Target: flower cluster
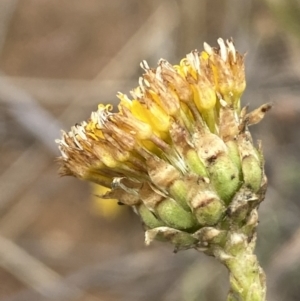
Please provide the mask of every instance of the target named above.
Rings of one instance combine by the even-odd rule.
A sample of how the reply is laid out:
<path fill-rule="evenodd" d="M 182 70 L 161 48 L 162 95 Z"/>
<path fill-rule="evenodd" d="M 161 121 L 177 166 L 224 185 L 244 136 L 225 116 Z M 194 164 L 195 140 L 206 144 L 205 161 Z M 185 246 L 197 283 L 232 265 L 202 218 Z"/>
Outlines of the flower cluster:
<path fill-rule="evenodd" d="M 156 69 L 150 68 L 144 60 L 141 65 L 145 72 L 139 81 L 139 86 L 131 92 L 132 99 L 121 93 L 117 94 L 120 101 L 117 112 L 113 112 L 111 105 L 99 105 L 97 111 L 92 113 L 90 119 L 72 127 L 70 133 L 63 132 L 61 139 L 57 141 L 62 155 L 59 159 L 61 165 L 60 174 L 70 175 L 102 185 L 111 189 L 103 198 L 118 199 L 120 203 L 133 207 L 142 220 L 146 230 L 146 240 L 150 241 L 155 238 L 169 239 L 178 249 L 199 246 L 199 231 L 205 227 L 224 228 L 229 217 L 229 208 L 237 198 L 238 192 L 259 194 L 266 181 L 264 176 L 263 159 L 260 148 L 254 148 L 248 126 L 259 122 L 270 107 L 265 105 L 250 113 L 240 107 L 240 98 L 246 86 L 244 67 L 244 56 L 237 52 L 232 41 L 219 39 L 219 47 L 214 48 L 205 43 L 203 52 L 193 51 L 177 65 L 172 65 L 165 60 L 160 60 Z M 245 218 L 241 224 L 245 225 L 250 221 Z M 249 209 L 244 216 L 249 216 Z"/>

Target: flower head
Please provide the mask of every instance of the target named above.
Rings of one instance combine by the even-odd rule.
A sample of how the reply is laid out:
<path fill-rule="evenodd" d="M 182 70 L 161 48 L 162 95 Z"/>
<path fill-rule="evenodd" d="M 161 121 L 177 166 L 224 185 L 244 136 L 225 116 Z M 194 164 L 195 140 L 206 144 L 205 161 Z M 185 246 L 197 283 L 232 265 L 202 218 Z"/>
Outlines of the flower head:
<path fill-rule="evenodd" d="M 111 105 L 99 105 L 97 111 L 92 113 L 90 119 L 72 127 L 70 133 L 63 132 L 61 140 L 57 140 L 62 155 L 59 159 L 61 166 L 61 175 L 70 175 L 100 184 L 111 189 L 103 198 L 116 198 L 122 203 L 134 207 L 136 212 L 140 215 L 147 231 L 146 240 L 150 241 L 156 237 L 162 237 L 172 242 L 178 248 L 187 248 L 199 244 L 199 235 L 192 234 L 208 226 L 222 228 L 228 214 L 228 208 L 236 198 L 239 191 L 258 193 L 265 183 L 261 151 L 253 146 L 248 126 L 260 121 L 270 106 L 266 105 L 249 114 L 240 109 L 240 98 L 245 88 L 244 57 L 236 51 L 232 41 L 219 39 L 219 47 L 213 48 L 205 43 L 203 52 L 193 51 L 177 65 L 173 66 L 165 60 L 160 60 L 156 69 L 152 69 L 143 61 L 141 65 L 145 72 L 139 81 L 139 87 L 131 91 L 132 99 L 121 93 L 117 93 L 120 100 L 117 113 L 113 112 Z"/>

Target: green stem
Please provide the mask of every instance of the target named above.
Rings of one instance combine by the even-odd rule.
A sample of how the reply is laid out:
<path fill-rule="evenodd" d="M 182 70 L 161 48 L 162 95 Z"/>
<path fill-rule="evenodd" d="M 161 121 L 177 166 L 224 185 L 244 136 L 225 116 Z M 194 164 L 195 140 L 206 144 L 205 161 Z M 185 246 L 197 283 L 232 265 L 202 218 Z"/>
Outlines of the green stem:
<path fill-rule="evenodd" d="M 252 254 L 241 254 L 227 261 L 226 265 L 229 270 L 230 284 L 230 291 L 228 296 L 227 301 L 265 301 L 266 290 L 265 279 L 264 273 L 259 264 L 256 256 Z"/>
<path fill-rule="evenodd" d="M 224 249 L 215 249 L 214 253 L 215 257 L 225 265 L 229 272 L 230 290 L 226 301 L 266 301 L 266 282 L 264 273 L 258 262 L 257 258 L 253 253 L 255 243 L 255 239 L 254 237 L 250 243 L 247 242 L 247 237 L 240 233 L 231 233 L 230 236 L 229 243 L 226 243 Z"/>

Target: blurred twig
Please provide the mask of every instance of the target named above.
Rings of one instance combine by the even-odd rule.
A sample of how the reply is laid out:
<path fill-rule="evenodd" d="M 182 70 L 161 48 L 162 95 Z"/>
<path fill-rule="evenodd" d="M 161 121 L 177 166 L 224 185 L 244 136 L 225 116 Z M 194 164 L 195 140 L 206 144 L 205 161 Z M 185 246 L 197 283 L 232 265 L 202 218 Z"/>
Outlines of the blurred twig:
<path fill-rule="evenodd" d="M 57 148 L 53 142 L 62 126 L 52 115 L 39 105 L 39 103 L 30 95 L 25 91 L 17 87 L 11 83 L 11 81 L 4 77 L 0 77 L 0 97 L 6 104 L 11 114 L 27 131 L 31 133 L 35 136 L 50 150 L 55 153 L 57 152 Z"/>
<path fill-rule="evenodd" d="M 193 256 L 189 257 L 184 256 L 178 259 L 179 255 L 170 255 L 170 249 L 165 253 L 159 248 L 152 250 L 140 251 L 118 257 L 104 263 L 91 265 L 80 270 L 61 280 L 57 285 L 74 286 L 86 290 L 94 289 L 109 290 L 122 296 L 122 301 L 139 300 L 151 301 L 157 299 L 161 292 L 172 283 L 181 275 L 182 267 L 190 264 L 195 260 Z M 1 299 L 1 301 L 42 300 L 36 299 L 36 295 L 31 291 L 25 291 L 10 298 Z"/>
<path fill-rule="evenodd" d="M 37 260 L 15 244 L 6 238 L 0 236 L 0 266 L 14 275 L 14 276 L 40 294 L 50 300 L 76 300 L 80 297 L 85 294 L 83 291 L 75 287 L 61 282 L 61 277 L 56 273 Z"/>
<path fill-rule="evenodd" d="M 56 195 L 65 184 L 58 176 L 54 180 L 52 169 L 50 171 L 43 171 L 42 176 L 37 179 L 35 178 L 30 179 L 25 176 L 23 169 L 16 173 L 25 178 L 23 184 L 27 186 L 29 184 L 27 180 L 36 181 L 34 186 L 30 185 L 30 187 L 26 192 L 24 188 L 22 197 L 4 214 L 0 220 L 0 234 L 12 240 L 18 238 L 36 218 L 40 211 L 45 205 L 42 201 L 45 197 L 46 194 L 48 199 L 55 199 Z M 47 161 L 43 155 L 40 163 L 35 157 L 35 163 L 42 164 L 38 167 L 45 169 Z M 0 183 L 0 189 L 3 189 L 2 185 L 11 180 L 10 176 L 6 176 Z M 42 153 L 37 146 L 35 155 L 39 157 Z M 10 188 L 9 192 L 12 193 L 14 190 Z M 17 163 L 16 168 L 21 168 Z M 6 199 L 10 199 L 11 197 L 6 196 Z M 7 192 L 4 188 L 3 193 Z M 9 171 L 14 174 L 13 170 Z M 0 204 L 0 206 L 5 204 Z M 29 172 L 31 176 L 30 170 Z"/>
<path fill-rule="evenodd" d="M 95 106 L 99 102 L 108 100 L 119 91 L 128 91 L 138 84 L 137 82 L 132 80 L 99 80 L 96 85 L 91 85 L 91 81 L 87 80 L 58 79 L 46 78 L 18 77 L 4 76 L 4 80 L 9 80 L 17 87 L 24 90 L 35 98 L 39 104 L 54 108 L 58 106 L 68 106 L 75 98 L 80 104 L 80 108 Z M 1 100 L 5 102 L 12 101 L 8 99 Z M 24 101 L 21 99 L 17 101 Z M 71 116 L 72 113 L 68 112 Z"/>
<path fill-rule="evenodd" d="M 1 173 L 0 178 L 0 210 L 4 209 L 9 205 L 11 200 L 17 196 L 19 192 L 23 190 L 34 182 L 39 174 L 44 170 L 48 163 L 48 159 L 46 155 L 38 144 L 34 144 L 27 149 L 5 170 Z"/>
<path fill-rule="evenodd" d="M 128 78 L 136 71 L 132 66 L 136 66 L 136 59 L 141 60 L 156 53 L 162 53 L 168 42 L 171 32 L 175 29 L 178 24 L 178 12 L 173 1 L 164 0 L 160 2 L 156 10 L 132 36 L 120 50 L 108 63 L 100 72 L 94 80 L 96 83 L 100 79 L 121 79 L 125 77 Z M 164 29 L 161 32 L 160 29 Z"/>

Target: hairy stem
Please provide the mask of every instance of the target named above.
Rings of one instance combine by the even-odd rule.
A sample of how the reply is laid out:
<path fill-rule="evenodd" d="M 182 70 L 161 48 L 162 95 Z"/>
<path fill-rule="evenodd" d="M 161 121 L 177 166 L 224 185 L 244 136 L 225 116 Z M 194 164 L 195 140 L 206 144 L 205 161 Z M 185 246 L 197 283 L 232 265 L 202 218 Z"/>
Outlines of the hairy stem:
<path fill-rule="evenodd" d="M 230 275 L 230 291 L 227 300 L 230 301 L 264 301 L 265 299 L 266 291 L 265 276 L 263 271 L 259 265 L 258 261 L 256 256 L 252 254 L 240 254 L 240 255 L 229 260 L 226 265 L 229 270 Z"/>
<path fill-rule="evenodd" d="M 266 282 L 264 273 L 258 262 L 256 255 L 253 254 L 255 243 L 255 237 L 248 244 L 247 238 L 244 234 L 238 233 L 230 233 L 229 243 L 226 243 L 224 249 L 216 248 L 214 252 L 215 257 L 226 266 L 229 272 L 230 290 L 226 301 L 266 301 Z"/>

